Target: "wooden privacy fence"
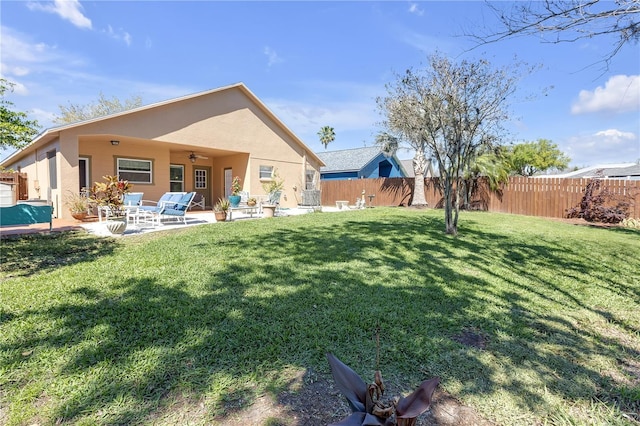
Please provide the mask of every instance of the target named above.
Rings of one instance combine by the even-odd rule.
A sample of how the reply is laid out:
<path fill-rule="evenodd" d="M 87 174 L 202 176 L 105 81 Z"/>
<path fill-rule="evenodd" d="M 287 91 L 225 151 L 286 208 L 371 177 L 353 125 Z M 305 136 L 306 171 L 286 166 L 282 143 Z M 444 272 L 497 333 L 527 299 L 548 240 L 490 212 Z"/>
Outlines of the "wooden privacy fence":
<path fill-rule="evenodd" d="M 16 191 L 16 196 L 17 200 L 27 200 L 28 198 L 27 173 L 9 172 L 2 172 L 0 175 L 0 182 L 11 185 L 15 185 Z"/>
<path fill-rule="evenodd" d="M 540 178 L 511 177 L 508 185 L 503 187 L 501 195 L 488 191 L 486 187 L 477 192 L 482 195 L 473 199 L 472 205 L 491 211 L 524 215 L 560 218 L 566 217 L 566 210 L 579 204 L 590 179 Z M 380 206 L 410 205 L 414 178 L 379 178 L 377 179 L 335 180 L 321 181 L 322 205 L 335 205 L 337 201 L 348 201 L 349 205 L 355 204 L 356 199 L 364 194 L 367 205 Z M 634 197 L 629 212 L 631 217 L 640 218 L 640 181 L 626 180 L 606 179 L 604 185 L 613 194 Z M 430 207 L 438 206 L 442 198 L 432 182 L 432 178 L 425 179 L 426 199 Z M 375 195 L 370 200 L 369 195 Z"/>

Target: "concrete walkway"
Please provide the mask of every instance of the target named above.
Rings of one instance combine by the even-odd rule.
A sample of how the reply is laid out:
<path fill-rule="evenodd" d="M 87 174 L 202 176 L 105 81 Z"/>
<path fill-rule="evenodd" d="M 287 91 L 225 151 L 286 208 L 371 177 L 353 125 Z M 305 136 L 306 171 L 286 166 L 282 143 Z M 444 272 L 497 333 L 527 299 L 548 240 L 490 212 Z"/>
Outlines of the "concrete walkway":
<path fill-rule="evenodd" d="M 101 236 L 112 236 L 102 223 L 98 222 L 96 217 L 94 221 L 82 222 L 73 220 L 53 219 L 53 226 L 50 232 L 48 223 L 30 225 L 12 226 L 0 227 L 0 238 L 23 235 L 34 234 L 45 234 L 72 231 L 84 231 Z M 162 231 L 206 224 L 216 223 L 215 217 L 213 211 L 191 211 L 186 214 L 186 225 L 181 221 L 168 220 L 163 222 L 161 226 L 152 226 L 149 224 L 141 224 L 137 226 L 129 224 L 126 231 L 122 236 L 138 235 L 150 232 Z M 276 217 L 298 215 L 311 212 L 312 210 L 304 208 L 294 208 L 292 209 L 282 209 Z M 252 219 L 248 214 L 240 212 L 234 212 L 233 217 L 233 221 L 262 219 L 261 215 L 254 214 Z M 323 207 L 323 212 L 339 211 L 338 209 L 330 207 Z"/>

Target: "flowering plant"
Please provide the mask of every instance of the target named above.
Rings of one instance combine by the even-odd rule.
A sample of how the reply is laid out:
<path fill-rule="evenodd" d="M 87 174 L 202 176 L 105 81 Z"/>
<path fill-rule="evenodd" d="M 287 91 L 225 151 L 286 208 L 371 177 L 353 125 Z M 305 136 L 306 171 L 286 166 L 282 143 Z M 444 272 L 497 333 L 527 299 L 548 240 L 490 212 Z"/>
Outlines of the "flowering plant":
<path fill-rule="evenodd" d="M 240 178 L 237 176 L 233 178 L 231 185 L 231 192 L 233 196 L 238 196 L 241 190 Z"/>
<path fill-rule="evenodd" d="M 126 180 L 121 180 L 116 176 L 107 175 L 102 178 L 106 180 L 103 182 L 95 182 L 93 186 L 90 189 L 90 199 L 100 206 L 104 206 L 109 208 L 114 216 L 120 216 L 124 215 L 124 211 L 123 207 L 124 201 L 124 194 L 129 193 L 133 185 Z"/>

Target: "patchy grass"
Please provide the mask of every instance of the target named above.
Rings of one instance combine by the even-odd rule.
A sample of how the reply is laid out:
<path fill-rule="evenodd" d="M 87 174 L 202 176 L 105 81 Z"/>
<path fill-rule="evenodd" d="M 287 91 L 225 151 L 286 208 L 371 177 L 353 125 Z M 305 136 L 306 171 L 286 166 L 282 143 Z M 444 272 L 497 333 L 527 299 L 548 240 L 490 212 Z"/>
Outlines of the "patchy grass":
<path fill-rule="evenodd" d="M 0 276 L 0 419 L 8 425 L 69 423 L 73 424 L 186 423 L 223 423 L 243 409 L 287 391 L 304 370 L 330 378 L 325 353 L 331 351 L 366 379 L 372 379 L 375 368 L 375 328 L 381 329 L 381 366 L 385 379 L 407 393 L 426 377 L 441 376 L 441 387 L 497 424 L 636 424 L 640 419 L 640 246 L 637 232 L 591 228 L 520 216 L 464 212 L 458 237 L 445 236 L 441 211 L 380 208 L 366 210 L 218 224 L 115 240 L 72 234 L 2 241 Z M 291 424 L 277 413 L 266 424 Z"/>

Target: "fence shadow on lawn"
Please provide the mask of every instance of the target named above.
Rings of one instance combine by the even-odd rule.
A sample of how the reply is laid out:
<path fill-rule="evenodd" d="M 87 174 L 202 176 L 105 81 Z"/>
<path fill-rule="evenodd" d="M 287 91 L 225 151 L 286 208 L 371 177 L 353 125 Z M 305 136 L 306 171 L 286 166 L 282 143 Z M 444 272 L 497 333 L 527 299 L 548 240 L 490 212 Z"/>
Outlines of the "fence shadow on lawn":
<path fill-rule="evenodd" d="M 577 292 L 561 288 L 526 265 L 530 257 L 545 265 L 556 265 L 569 274 L 590 274 L 565 256 L 566 247 L 535 243 L 511 244 L 506 237 L 469 227 L 460 239 L 444 235 L 442 220 L 418 214 L 405 221 L 376 219 L 339 220 L 324 226 L 287 227 L 283 222 L 259 238 L 249 234 L 224 241 L 230 247 L 240 247 L 253 255 L 250 262 L 234 257 L 203 272 L 208 278 L 201 283 L 177 282 L 169 284 L 150 278 L 127 279 L 118 284 L 119 295 L 103 293 L 88 286 L 73 293 L 83 301 L 66 301 L 45 310 L 21 313 L 22 320 L 41 318 L 60 324 L 60 334 L 22 340 L 0 350 L 16 353 L 3 367 L 28 362 L 20 353 L 26 348 L 69 350 L 75 353 L 56 374 L 70 376 L 94 370 L 87 381 L 76 384 L 54 410 L 52 418 L 75 422 L 85 414 L 121 405 L 127 408 L 107 419 L 113 425 L 148 418 L 181 393 L 198 404 L 212 388 L 221 387 L 220 399 L 206 402 L 208 410 L 221 413 L 248 406 L 263 392 L 280 391 L 287 380 L 280 371 L 291 366 L 328 373 L 325 352 L 333 352 L 369 380 L 375 368 L 374 329 L 381 328 L 382 373 L 392 382 L 401 381 L 405 392 L 427 377 L 440 375 L 444 387 L 457 382 L 464 395 L 481 395 L 501 387 L 510 391 L 517 404 L 533 413 L 553 412 L 554 407 L 530 386 L 529 378 L 511 374 L 504 384 L 494 380 L 504 372 L 484 362 L 479 349 L 465 347 L 452 338 L 471 327 L 486 336 L 488 352 L 512 366 L 526 364 L 534 380 L 566 399 L 596 398 L 593 384 L 605 386 L 610 378 L 604 373 L 573 361 L 594 355 L 616 358 L 615 351 L 624 350 L 637 358 L 640 354 L 613 336 L 594 336 L 595 331 L 556 314 L 531 305 L 533 299 L 574 309 L 586 309 Z M 192 239 L 193 255 L 221 249 L 203 228 L 183 234 Z M 497 257 L 510 266 L 512 276 L 487 269 L 487 259 Z M 485 277 L 507 281 L 515 290 L 503 291 Z M 557 351 L 543 350 L 532 343 L 538 341 L 560 345 Z M 254 376 L 269 376 L 264 387 L 251 385 Z M 495 302 L 502 308 L 492 316 L 485 313 Z M 109 247 L 94 246 L 99 255 L 110 251 Z M 459 268 L 459 261 L 467 262 L 468 268 Z M 51 267 L 43 260 L 39 270 Z M 354 260 L 362 268 L 352 268 Z"/>

